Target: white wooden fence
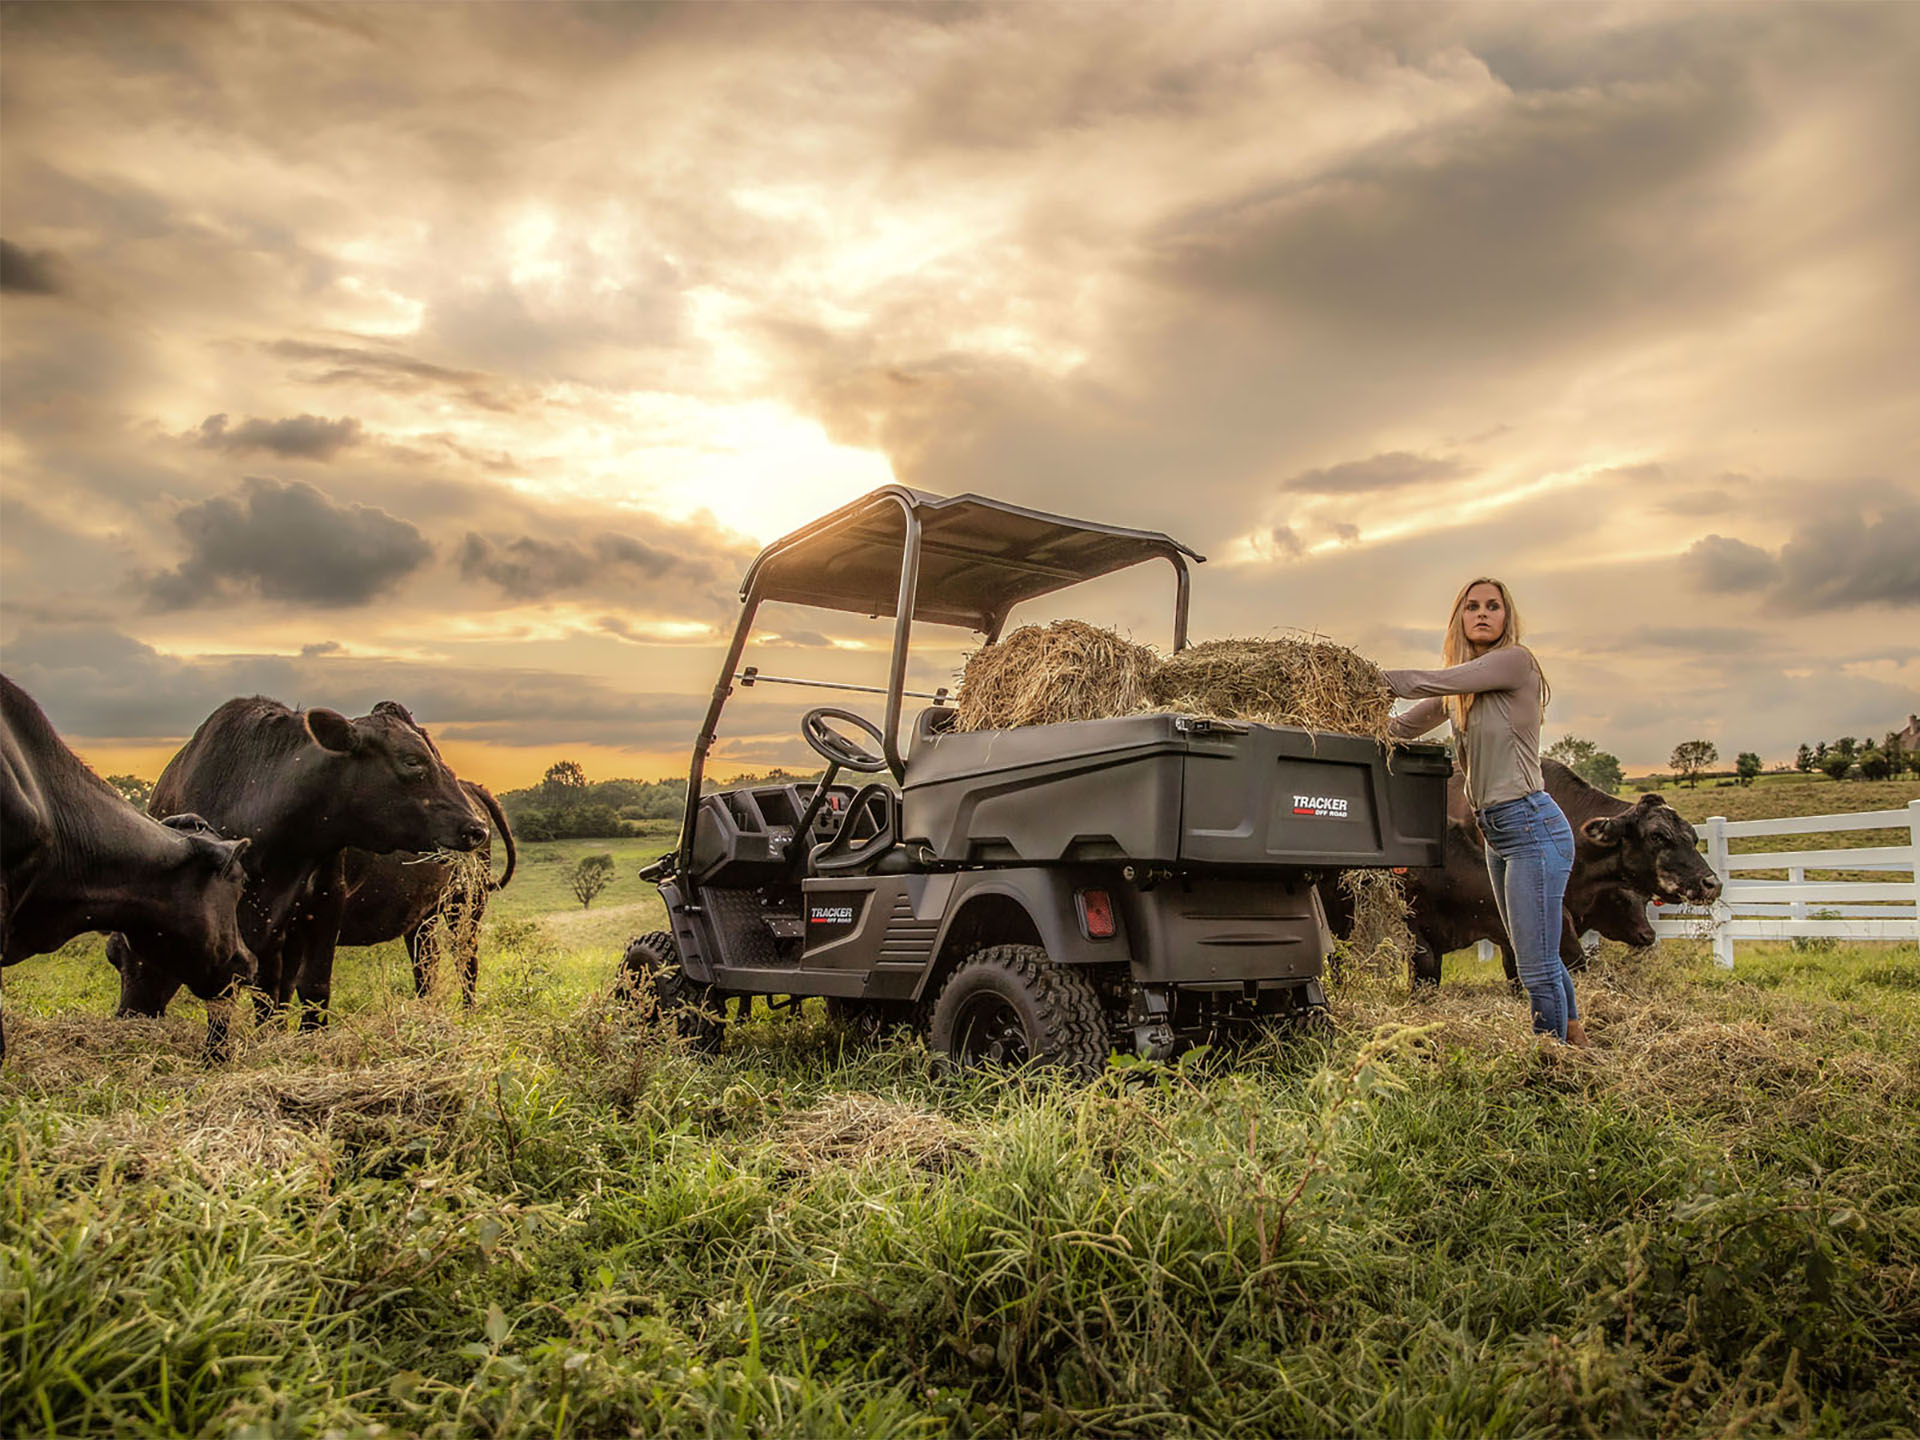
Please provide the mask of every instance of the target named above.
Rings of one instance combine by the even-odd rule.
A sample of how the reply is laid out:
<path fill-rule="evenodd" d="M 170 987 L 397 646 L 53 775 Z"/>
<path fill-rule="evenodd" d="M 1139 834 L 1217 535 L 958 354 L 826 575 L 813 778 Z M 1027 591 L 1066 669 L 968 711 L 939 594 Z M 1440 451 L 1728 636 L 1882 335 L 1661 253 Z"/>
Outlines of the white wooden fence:
<path fill-rule="evenodd" d="M 1823 937 L 1872 941 L 1920 940 L 1920 799 L 1899 810 L 1738 821 L 1710 817 L 1702 828 L 1709 864 L 1722 881 L 1722 896 L 1710 907 L 1649 906 L 1649 916 L 1658 937 L 1711 938 L 1716 963 L 1731 969 L 1736 941 Z M 1750 837 L 1905 828 L 1909 839 L 1903 844 L 1842 849 L 1732 852 L 1732 841 Z M 1807 871 L 1859 871 L 1905 875 L 1905 879 L 1807 881 Z M 1740 872 L 1786 869 L 1788 880 L 1738 879 Z"/>

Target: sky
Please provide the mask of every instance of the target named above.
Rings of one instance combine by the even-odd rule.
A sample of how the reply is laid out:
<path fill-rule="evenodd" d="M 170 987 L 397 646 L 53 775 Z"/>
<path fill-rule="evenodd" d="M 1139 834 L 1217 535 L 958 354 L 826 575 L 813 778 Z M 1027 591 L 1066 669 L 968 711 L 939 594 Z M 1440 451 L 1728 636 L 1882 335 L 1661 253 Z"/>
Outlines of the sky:
<path fill-rule="evenodd" d="M 1390 666 L 1434 666 L 1452 594 L 1473 575 L 1505 578 L 1555 692 L 1545 737 L 1585 736 L 1642 771 L 1691 737 L 1784 762 L 1801 740 L 1884 734 L 1920 705 L 1920 5 L 1067 5 L 9 6 L 0 11 L 0 663 L 97 769 L 150 776 L 223 699 L 253 693 L 360 714 L 389 697 L 413 709 L 461 773 L 507 789 L 573 758 L 594 778 L 682 774 L 754 553 L 795 526 L 890 481 L 1169 533 L 1209 558 L 1194 574 L 1194 637 L 1317 631 Z M 852 615 L 769 607 L 747 658 L 772 673 L 879 682 L 890 627 Z M 729 708 L 710 774 L 805 763 L 797 716 L 820 694 L 759 689 Z M 1165 646 L 1172 589 L 1160 565 L 1022 607 L 1012 623 L 1072 613 Z M 978 636 L 921 627 L 913 681 L 947 685 Z"/>

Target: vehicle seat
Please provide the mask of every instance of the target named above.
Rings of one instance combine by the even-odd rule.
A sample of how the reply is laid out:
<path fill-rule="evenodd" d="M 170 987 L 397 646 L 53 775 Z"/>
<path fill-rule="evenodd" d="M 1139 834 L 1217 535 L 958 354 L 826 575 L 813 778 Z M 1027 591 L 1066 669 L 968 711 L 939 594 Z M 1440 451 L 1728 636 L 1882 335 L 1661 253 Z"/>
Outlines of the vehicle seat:
<path fill-rule="evenodd" d="M 842 876 L 905 872 L 911 863 L 908 854 L 899 843 L 901 828 L 901 806 L 898 792 L 880 781 L 866 784 L 849 803 L 839 832 L 809 852 L 809 873 L 815 876 Z M 875 833 L 856 841 L 852 838 L 858 818 L 878 810 L 881 816 Z"/>

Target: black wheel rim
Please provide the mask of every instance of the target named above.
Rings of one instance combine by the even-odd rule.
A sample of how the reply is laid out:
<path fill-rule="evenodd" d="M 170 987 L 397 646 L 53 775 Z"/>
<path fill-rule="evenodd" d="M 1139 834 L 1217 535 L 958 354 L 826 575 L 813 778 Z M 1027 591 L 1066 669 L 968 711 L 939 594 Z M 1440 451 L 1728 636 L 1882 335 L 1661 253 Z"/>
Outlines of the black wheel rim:
<path fill-rule="evenodd" d="M 953 1041 L 956 1058 L 967 1065 L 1021 1066 L 1032 1058 L 1028 1036 L 1017 1011 L 1002 995 L 983 993 L 969 998 L 956 1018 Z"/>

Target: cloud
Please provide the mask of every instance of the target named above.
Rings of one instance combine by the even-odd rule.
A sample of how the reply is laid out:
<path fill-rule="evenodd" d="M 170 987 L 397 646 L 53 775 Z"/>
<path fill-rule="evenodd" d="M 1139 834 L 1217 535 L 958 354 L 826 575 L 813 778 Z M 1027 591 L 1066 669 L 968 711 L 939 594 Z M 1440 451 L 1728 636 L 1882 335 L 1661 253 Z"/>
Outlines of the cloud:
<path fill-rule="evenodd" d="M 583 743 L 656 751 L 688 747 L 707 703 L 706 695 L 637 693 L 619 689 L 597 676 L 514 667 L 480 668 L 319 655 L 174 655 L 164 653 L 110 626 L 51 626 L 26 628 L 7 645 L 7 674 L 38 700 L 61 733 L 78 740 L 159 743 L 182 741 L 214 709 L 234 696 L 264 694 L 301 708 L 324 705 L 352 715 L 367 714 L 382 699 L 399 700 L 440 738 L 518 746 Z"/>
<path fill-rule="evenodd" d="M 269 354 L 306 364 L 300 378 L 315 385 L 362 384 L 387 393 L 448 392 L 479 408 L 491 411 L 509 411 L 514 407 L 511 399 L 501 393 L 502 385 L 498 378 L 481 372 L 438 365 L 395 350 L 328 345 L 284 339 L 264 346 Z"/>
<path fill-rule="evenodd" d="M 48 251 L 30 252 L 11 242 L 0 238 L 0 293 L 47 296 L 63 294 L 66 288 L 61 277 L 62 267 L 58 257 Z"/>
<path fill-rule="evenodd" d="M 376 507 L 338 503 L 307 482 L 248 478 L 238 493 L 184 507 L 174 519 L 188 544 L 188 556 L 171 571 L 150 577 L 145 586 L 150 609 L 180 610 L 251 593 L 270 600 L 328 608 L 356 607 L 379 597 L 426 563 L 433 549 L 417 527 Z"/>
<path fill-rule="evenodd" d="M 274 421 L 248 419 L 237 427 L 230 427 L 226 414 L 215 414 L 203 421 L 198 431 L 199 444 L 228 452 L 263 450 L 288 458 L 330 459 L 341 450 L 361 442 L 363 426 L 359 420 L 350 416 L 331 420 L 310 413 Z"/>
<path fill-rule="evenodd" d="M 1872 606 L 1920 606 L 1920 505 L 1899 504 L 1870 519 L 1858 513 L 1828 517 L 1803 524 L 1776 554 L 1738 539 L 1711 534 L 1690 547 L 1683 558 L 1698 589 L 1721 593 L 1765 591 L 1773 606 L 1818 612 Z"/>
<path fill-rule="evenodd" d="M 1780 602 L 1824 610 L 1870 605 L 1920 606 L 1920 505 L 1903 505 L 1887 511 L 1871 522 L 1857 514 L 1819 520 L 1805 526 L 1783 547 L 1780 557 L 1781 582 L 1775 596 Z"/>
<path fill-rule="evenodd" d="M 1766 550 L 1735 538 L 1711 534 L 1689 547 L 1682 560 L 1698 588 L 1715 593 L 1736 593 L 1763 589 L 1777 578 L 1779 567 L 1774 557 Z"/>
<path fill-rule="evenodd" d="M 516 600 L 542 600 L 556 593 L 583 589 L 594 583 L 617 582 L 622 575 L 645 582 L 677 575 L 702 582 L 714 579 L 714 567 L 702 557 L 683 555 L 624 534 L 602 534 L 584 542 L 540 539 L 526 535 L 501 543 L 475 532 L 468 532 L 458 555 L 463 578 L 488 581 Z"/>
<path fill-rule="evenodd" d="M 1446 481 L 1467 473 L 1467 468 L 1457 460 L 1402 452 L 1389 452 L 1324 468 L 1304 471 L 1284 482 L 1282 488 L 1294 492 L 1335 495 L 1378 492 Z"/>
<path fill-rule="evenodd" d="M 1298 558 L 1306 553 L 1306 545 L 1294 528 L 1288 525 L 1277 525 L 1270 528 L 1267 538 L 1271 549 L 1271 553 L 1288 558 Z"/>

